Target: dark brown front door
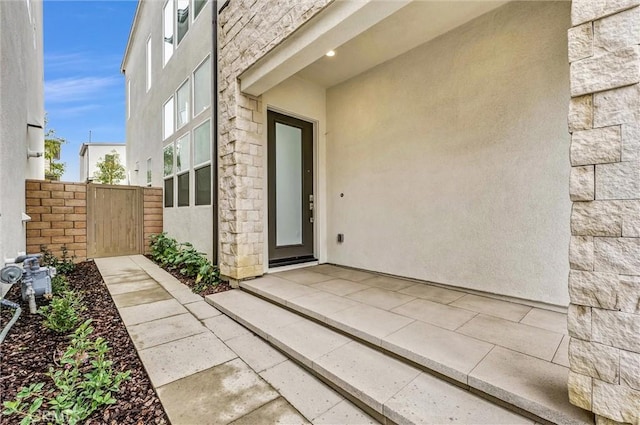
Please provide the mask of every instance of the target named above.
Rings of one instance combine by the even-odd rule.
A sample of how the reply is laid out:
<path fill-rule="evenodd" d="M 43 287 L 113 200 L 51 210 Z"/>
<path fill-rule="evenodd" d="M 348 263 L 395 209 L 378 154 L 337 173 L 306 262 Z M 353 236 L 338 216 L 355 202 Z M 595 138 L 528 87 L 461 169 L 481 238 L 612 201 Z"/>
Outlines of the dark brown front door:
<path fill-rule="evenodd" d="M 274 266 L 292 264 L 314 260 L 314 236 L 313 151 L 313 124 L 302 120 L 268 110 L 268 177 L 269 265 Z"/>

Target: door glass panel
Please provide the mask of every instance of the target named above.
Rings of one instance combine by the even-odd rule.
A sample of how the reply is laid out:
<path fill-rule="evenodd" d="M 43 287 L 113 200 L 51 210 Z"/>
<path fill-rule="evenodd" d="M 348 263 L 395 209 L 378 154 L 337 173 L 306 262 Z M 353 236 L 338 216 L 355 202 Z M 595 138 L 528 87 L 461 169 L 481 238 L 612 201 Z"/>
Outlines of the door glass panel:
<path fill-rule="evenodd" d="M 275 128 L 276 150 L 276 246 L 302 244 L 302 129 L 276 122 Z"/>

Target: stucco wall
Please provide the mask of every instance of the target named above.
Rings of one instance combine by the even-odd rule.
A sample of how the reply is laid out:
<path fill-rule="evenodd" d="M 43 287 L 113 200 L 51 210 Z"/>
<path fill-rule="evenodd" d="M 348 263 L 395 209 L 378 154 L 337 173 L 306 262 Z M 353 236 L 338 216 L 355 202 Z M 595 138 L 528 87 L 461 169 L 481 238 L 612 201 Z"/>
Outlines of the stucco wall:
<path fill-rule="evenodd" d="M 140 4 L 134 31 L 130 38 L 129 54 L 123 64 L 126 80 L 131 82 L 131 116 L 126 122 L 127 168 L 130 172 L 131 185 L 147 186 L 147 159 L 151 157 L 152 169 L 152 186 L 163 187 L 163 147 L 195 128 L 211 117 L 211 107 L 204 111 L 167 139 L 163 141 L 163 120 L 162 111 L 163 105 L 206 57 L 212 51 L 212 2 L 208 2 L 194 22 L 190 22 L 190 29 L 175 50 L 170 60 L 163 67 L 162 38 L 162 9 L 165 2 L 146 0 Z M 171 236 L 182 242 L 191 242 L 199 250 L 211 257 L 214 251 L 213 242 L 213 206 L 194 206 L 194 173 L 190 172 L 191 184 L 190 207 L 173 207 L 164 209 L 164 230 Z M 146 41 L 152 37 L 152 84 L 150 90 L 146 91 Z M 193 135 L 190 141 L 193 153 Z M 193 82 L 191 78 L 191 88 L 193 91 Z"/>
<path fill-rule="evenodd" d="M 314 164 L 315 174 L 314 187 L 315 205 L 319 206 L 316 212 L 315 229 L 315 252 L 319 262 L 325 262 L 327 257 L 326 248 L 327 243 L 326 238 L 326 208 L 324 208 L 326 201 L 326 94 L 326 88 L 293 76 L 262 95 L 262 113 L 266 118 L 267 110 L 270 109 L 303 119 L 314 122 Z M 268 204 L 268 185 L 264 185 L 264 208 L 261 214 L 264 220 L 264 233 L 268 234 L 268 222 L 267 218 Z M 265 153 L 267 149 L 267 134 L 266 130 L 263 134 L 263 144 Z M 268 248 L 265 243 L 264 258 L 268 258 Z M 267 158 L 265 154 L 263 166 L 267 170 Z M 268 268 L 268 262 L 265 262 L 265 272 Z"/>
<path fill-rule="evenodd" d="M 570 26 L 570 2 L 520 2 L 507 5 L 327 91 L 328 262 L 567 306 L 567 288 L 570 202 L 568 195 L 569 168 L 569 138 L 566 119 L 569 90 L 566 31 Z M 335 234 L 345 233 L 345 243 L 337 244 Z"/>
<path fill-rule="evenodd" d="M 26 125 L 44 126 L 43 78 L 42 5 L 41 1 L 31 1 L 0 1 L 0 185 L 0 266 L 4 265 L 4 259 L 8 257 L 12 258 L 25 249 L 25 228 L 21 214 L 25 212 L 25 178 L 44 178 L 44 158 L 27 158 L 27 149 L 37 152 L 44 152 L 44 134 L 42 129 Z"/>

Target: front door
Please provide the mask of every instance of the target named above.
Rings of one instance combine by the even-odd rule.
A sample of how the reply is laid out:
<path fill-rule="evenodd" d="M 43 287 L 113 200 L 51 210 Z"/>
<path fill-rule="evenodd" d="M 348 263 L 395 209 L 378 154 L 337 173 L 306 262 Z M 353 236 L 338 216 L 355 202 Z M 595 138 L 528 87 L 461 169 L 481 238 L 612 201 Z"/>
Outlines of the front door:
<path fill-rule="evenodd" d="M 314 260 L 314 240 L 313 147 L 313 124 L 308 122 L 268 110 L 268 220 L 269 266 L 276 266 L 294 264 Z"/>

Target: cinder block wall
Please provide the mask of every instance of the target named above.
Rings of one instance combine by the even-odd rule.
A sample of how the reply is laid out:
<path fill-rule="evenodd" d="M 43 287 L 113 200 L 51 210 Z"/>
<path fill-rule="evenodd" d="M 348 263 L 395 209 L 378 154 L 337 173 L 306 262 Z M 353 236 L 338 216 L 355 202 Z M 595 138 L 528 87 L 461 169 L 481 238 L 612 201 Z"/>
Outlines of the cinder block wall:
<path fill-rule="evenodd" d="M 260 0 L 256 1 L 232 1 L 220 12 L 218 29 L 219 43 L 219 137 L 220 175 L 219 187 L 220 221 L 220 273 L 232 279 L 241 279 L 263 275 L 264 218 L 262 194 L 263 190 L 263 153 L 262 138 L 264 121 L 261 100 L 240 93 L 238 76 L 326 6 L 333 0 Z"/>
<path fill-rule="evenodd" d="M 144 224 L 144 253 L 147 254 L 151 251 L 149 249 L 150 237 L 151 235 L 161 233 L 163 230 L 163 188 L 152 188 L 146 187 L 143 192 Z"/>
<path fill-rule="evenodd" d="M 58 257 L 62 256 L 62 246 L 67 247 L 69 257 L 75 257 L 75 261 L 83 261 L 87 259 L 87 183 L 71 183 L 48 181 L 26 180 L 26 195 L 27 214 L 32 218 L 27 224 L 26 251 L 30 254 L 40 253 L 43 245 Z M 162 233 L 163 227 L 162 188 L 155 188 L 145 187 L 143 191 L 143 218 L 144 254 L 149 253 L 149 237 L 153 234 Z"/>
<path fill-rule="evenodd" d="M 86 259 L 87 251 L 87 227 L 86 184 L 30 180 L 26 181 L 26 210 L 31 219 L 27 224 L 27 253 L 33 254 L 41 252 L 41 246 L 45 245 L 55 255 L 61 258 L 63 245 L 67 248 L 69 256 L 75 256 L 77 261 L 82 261 Z"/>
<path fill-rule="evenodd" d="M 572 134 L 570 195 L 572 200 L 569 289 L 571 302 L 568 318 L 568 327 L 571 338 L 569 353 L 570 366 L 569 395 L 572 403 L 595 413 L 598 424 L 626 423 L 640 424 L 640 84 L 640 0 L 599 1 L 589 0 L 574 0 L 572 4 L 572 27 L 568 33 L 572 96 L 569 115 L 569 129 Z"/>

